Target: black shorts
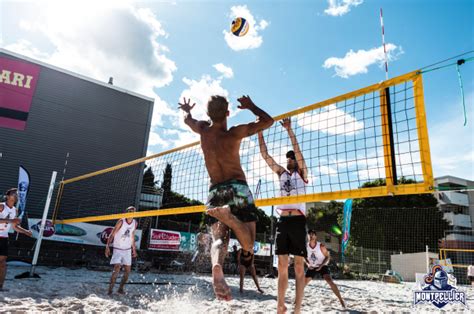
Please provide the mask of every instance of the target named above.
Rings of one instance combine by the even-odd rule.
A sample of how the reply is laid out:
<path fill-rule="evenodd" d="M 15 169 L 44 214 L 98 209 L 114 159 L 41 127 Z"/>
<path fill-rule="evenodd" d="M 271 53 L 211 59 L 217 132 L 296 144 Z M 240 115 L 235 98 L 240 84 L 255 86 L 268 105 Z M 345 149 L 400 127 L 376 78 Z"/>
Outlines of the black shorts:
<path fill-rule="evenodd" d="M 321 270 L 317 271 L 316 268 L 312 269 L 308 268 L 305 274 L 305 277 L 314 279 L 317 275 L 321 276 L 321 277 L 325 275 L 330 275 L 330 271 L 328 266 L 326 265 L 322 267 Z"/>
<path fill-rule="evenodd" d="M 474 282 L 474 276 L 468 276 L 468 278 L 472 284 L 473 280 Z"/>
<path fill-rule="evenodd" d="M 8 238 L 5 238 L 1 237 L 0 240 L 0 256 L 8 256 Z"/>
<path fill-rule="evenodd" d="M 217 184 L 210 187 L 208 199 L 205 207 L 208 209 L 215 207 L 220 207 L 226 205 L 230 207 L 232 214 L 242 222 L 248 222 L 257 221 L 257 211 L 252 194 L 246 182 L 238 180 L 230 180 Z M 218 220 L 208 215 L 207 214 L 206 223 L 211 225 L 218 221 Z"/>
<path fill-rule="evenodd" d="M 275 245 L 275 255 L 287 255 L 291 254 L 295 256 L 299 256 L 306 257 L 307 253 L 306 246 L 306 241 L 307 237 L 306 230 L 306 218 L 302 215 L 297 216 L 285 216 L 281 217 L 277 223 Z"/>

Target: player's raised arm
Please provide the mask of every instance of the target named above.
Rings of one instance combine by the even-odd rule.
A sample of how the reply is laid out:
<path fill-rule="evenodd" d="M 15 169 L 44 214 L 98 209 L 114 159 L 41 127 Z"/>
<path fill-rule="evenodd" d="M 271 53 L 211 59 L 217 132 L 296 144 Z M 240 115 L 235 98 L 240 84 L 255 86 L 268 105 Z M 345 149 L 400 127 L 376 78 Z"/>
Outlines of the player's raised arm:
<path fill-rule="evenodd" d="M 186 100 L 186 98 L 182 98 L 184 103 L 179 103 L 179 109 L 183 110 L 185 114 L 184 115 L 184 121 L 191 129 L 193 131 L 196 133 L 200 134 L 202 127 L 202 126 L 207 123 L 204 121 L 200 121 L 193 118 L 191 114 L 191 110 L 193 109 L 196 104 L 190 105 L 191 100 L 190 99 Z"/>
<path fill-rule="evenodd" d="M 243 138 L 254 134 L 265 129 L 270 127 L 274 122 L 273 118 L 264 111 L 254 104 L 249 95 L 240 97 L 238 100 L 240 102 L 239 109 L 247 109 L 251 111 L 256 117 L 256 121 L 247 124 L 239 125 L 234 127 L 228 130 L 238 137 Z"/>
<path fill-rule="evenodd" d="M 285 170 L 281 165 L 277 164 L 275 160 L 268 153 L 267 147 L 264 139 L 262 131 L 258 131 L 258 138 L 260 150 L 262 157 L 273 172 L 280 176 Z"/>
<path fill-rule="evenodd" d="M 291 126 L 291 119 L 289 118 L 284 118 L 281 123 L 281 124 L 287 131 L 291 141 L 295 155 L 297 164 L 298 164 L 298 170 L 299 168 L 301 172 L 300 175 L 301 175 L 303 180 L 308 180 L 308 172 L 305 160 L 302 153 L 301 152 L 297 139 Z"/>

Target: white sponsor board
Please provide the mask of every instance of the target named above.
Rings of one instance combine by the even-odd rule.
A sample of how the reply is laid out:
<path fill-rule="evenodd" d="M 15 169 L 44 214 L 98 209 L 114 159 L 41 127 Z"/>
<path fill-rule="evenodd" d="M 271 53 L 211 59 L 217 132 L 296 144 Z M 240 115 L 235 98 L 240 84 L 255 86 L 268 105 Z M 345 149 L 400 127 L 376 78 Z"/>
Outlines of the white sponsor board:
<path fill-rule="evenodd" d="M 114 227 L 86 223 L 64 224 L 59 224 L 53 225 L 51 221 L 47 219 L 43 234 L 43 240 L 49 240 L 53 241 L 73 243 L 90 245 L 105 246 L 110 235 Z M 41 221 L 41 219 L 30 219 L 28 221 L 29 228 L 32 232 L 34 238 L 38 238 Z M 138 249 L 141 241 L 142 232 L 141 230 L 135 230 L 135 239 Z"/>

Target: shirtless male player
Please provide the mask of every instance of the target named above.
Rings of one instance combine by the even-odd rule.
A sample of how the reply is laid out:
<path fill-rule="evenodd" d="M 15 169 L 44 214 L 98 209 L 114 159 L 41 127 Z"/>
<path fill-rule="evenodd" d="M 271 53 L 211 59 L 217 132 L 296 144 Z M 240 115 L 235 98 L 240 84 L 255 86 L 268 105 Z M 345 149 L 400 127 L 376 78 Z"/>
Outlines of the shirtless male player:
<path fill-rule="evenodd" d="M 255 105 L 248 95 L 237 99 L 240 103 L 239 109 L 249 109 L 256 117 L 256 121 L 249 123 L 227 128 L 227 120 L 229 113 L 227 99 L 221 96 L 211 96 L 207 104 L 207 114 L 211 120 L 202 122 L 193 118 L 190 112 L 196 104 L 190 105 L 190 99 L 184 99 L 184 103 L 180 104 L 180 109 L 185 112 L 184 121 L 192 130 L 200 135 L 200 142 L 210 180 L 210 186 L 207 204 L 208 223 L 211 227 L 213 242 L 211 248 L 212 271 L 214 291 L 218 299 L 225 300 L 231 300 L 230 289 L 224 280 L 223 265 L 229 240 L 229 227 L 238 238 L 243 250 L 241 258 L 244 262 L 253 258 L 253 249 L 256 233 L 256 210 L 252 194 L 247 184 L 245 175 L 241 166 L 239 152 L 240 144 L 243 139 L 271 126 L 274 122 L 272 117 Z"/>

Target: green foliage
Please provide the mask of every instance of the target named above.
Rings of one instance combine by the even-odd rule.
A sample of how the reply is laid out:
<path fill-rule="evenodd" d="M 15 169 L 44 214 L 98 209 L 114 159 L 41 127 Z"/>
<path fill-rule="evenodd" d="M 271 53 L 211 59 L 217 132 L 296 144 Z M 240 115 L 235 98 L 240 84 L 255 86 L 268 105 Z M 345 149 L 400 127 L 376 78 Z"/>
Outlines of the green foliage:
<path fill-rule="evenodd" d="M 332 228 L 335 225 L 340 227 L 342 224 L 338 220 L 340 215 L 342 216 L 343 203 L 334 201 L 330 201 L 324 208 L 318 208 L 314 207 L 310 208 L 307 212 L 307 225 L 309 229 L 314 229 L 318 231 L 323 231 L 329 233 L 333 233 Z"/>
<path fill-rule="evenodd" d="M 427 244 L 431 249 L 437 248 L 438 240 L 443 237 L 444 230 L 448 229 L 449 225 L 443 218 L 443 214 L 436 206 L 438 200 L 431 194 L 417 194 L 413 195 L 407 195 L 354 199 L 351 226 L 351 239 L 352 245 L 375 249 L 408 253 L 424 251 Z M 366 183 L 363 187 L 385 186 L 385 180 L 380 179 L 375 181 Z M 399 182 L 405 184 L 415 183 L 414 181 L 402 178 Z"/>

